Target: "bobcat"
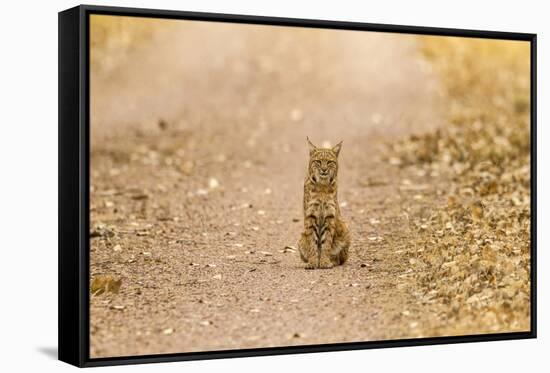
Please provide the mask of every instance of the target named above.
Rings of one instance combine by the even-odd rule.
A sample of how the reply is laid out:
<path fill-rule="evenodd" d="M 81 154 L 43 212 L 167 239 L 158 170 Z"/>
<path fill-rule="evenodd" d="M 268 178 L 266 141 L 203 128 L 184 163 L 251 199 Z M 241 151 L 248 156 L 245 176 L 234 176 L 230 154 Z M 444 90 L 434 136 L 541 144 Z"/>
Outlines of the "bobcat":
<path fill-rule="evenodd" d="M 335 265 L 340 265 L 347 261 L 351 239 L 349 230 L 342 218 L 337 198 L 337 187 L 338 155 L 341 149 L 342 141 L 332 148 L 319 148 L 312 144 L 308 137 L 309 151 L 309 165 L 304 184 L 304 196 L 303 200 L 304 218 L 304 229 L 298 243 L 298 247 L 301 258 L 306 264 L 305 269 L 324 268 L 331 268 Z"/>

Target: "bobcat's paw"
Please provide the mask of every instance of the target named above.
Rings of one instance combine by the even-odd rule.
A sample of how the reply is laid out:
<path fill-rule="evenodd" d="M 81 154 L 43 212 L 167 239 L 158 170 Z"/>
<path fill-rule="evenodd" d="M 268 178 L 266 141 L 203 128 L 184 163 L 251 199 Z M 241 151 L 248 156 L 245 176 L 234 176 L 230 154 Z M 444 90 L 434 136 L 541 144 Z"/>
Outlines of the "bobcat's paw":
<path fill-rule="evenodd" d="M 309 262 L 303 267 L 307 270 L 315 269 L 316 267 L 314 263 Z"/>
<path fill-rule="evenodd" d="M 331 259 L 327 259 L 325 260 L 321 260 L 319 267 L 319 268 L 324 269 L 329 269 L 333 267 L 335 265 L 329 260 Z"/>

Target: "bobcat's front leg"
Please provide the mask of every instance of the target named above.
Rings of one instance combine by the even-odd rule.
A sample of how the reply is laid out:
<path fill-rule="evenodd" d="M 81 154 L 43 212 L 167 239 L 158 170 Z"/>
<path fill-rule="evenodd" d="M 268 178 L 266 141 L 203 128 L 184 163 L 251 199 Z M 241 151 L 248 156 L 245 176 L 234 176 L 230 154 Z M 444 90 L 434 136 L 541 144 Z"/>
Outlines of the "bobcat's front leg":
<path fill-rule="evenodd" d="M 313 269 L 317 267 L 317 252 L 314 240 L 310 232 L 302 232 L 300 240 L 298 243 L 298 248 L 300 255 L 301 259 L 306 262 L 305 269 Z"/>
<path fill-rule="evenodd" d="M 298 243 L 298 248 L 300 255 L 301 259 L 306 262 L 305 269 L 312 269 L 317 268 L 318 264 L 318 254 L 314 234 L 313 228 L 314 224 L 314 219 L 310 217 L 305 219 L 304 230 L 302 233 L 300 239 Z"/>
<path fill-rule="evenodd" d="M 334 265 L 331 259 L 331 255 L 332 247 L 334 236 L 335 228 L 333 223 L 330 220 L 325 226 L 325 232 L 321 235 L 319 245 L 320 243 L 320 248 L 318 254 L 318 268 L 326 269 L 334 267 Z"/>

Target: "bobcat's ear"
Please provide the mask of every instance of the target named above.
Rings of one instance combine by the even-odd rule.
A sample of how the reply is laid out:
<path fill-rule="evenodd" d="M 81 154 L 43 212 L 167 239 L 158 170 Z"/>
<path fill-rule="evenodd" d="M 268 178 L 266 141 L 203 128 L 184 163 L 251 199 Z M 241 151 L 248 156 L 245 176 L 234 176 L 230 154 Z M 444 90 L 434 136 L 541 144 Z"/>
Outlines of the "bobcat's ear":
<path fill-rule="evenodd" d="M 341 149 L 342 145 L 342 141 L 337 144 L 337 145 L 332 148 L 332 150 L 336 155 L 337 157 Z"/>
<path fill-rule="evenodd" d="M 311 155 L 317 148 L 309 139 L 309 137 L 306 137 L 307 139 L 308 144 L 310 153 Z"/>

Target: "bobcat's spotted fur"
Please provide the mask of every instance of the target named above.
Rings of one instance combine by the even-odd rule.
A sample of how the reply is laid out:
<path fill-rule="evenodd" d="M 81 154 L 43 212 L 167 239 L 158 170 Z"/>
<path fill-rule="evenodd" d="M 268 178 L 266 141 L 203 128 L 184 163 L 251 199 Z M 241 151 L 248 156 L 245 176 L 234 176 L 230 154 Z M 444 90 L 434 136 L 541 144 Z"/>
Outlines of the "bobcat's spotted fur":
<path fill-rule="evenodd" d="M 304 184 L 304 197 L 303 201 L 304 215 L 304 227 L 298 246 L 301 258 L 306 264 L 305 269 L 324 268 L 330 268 L 336 265 L 341 265 L 347 260 L 351 238 L 350 233 L 341 215 L 337 197 L 337 185 L 338 157 L 341 147 L 341 142 L 331 149 L 318 148 L 308 140 L 310 155 L 308 170 Z"/>

